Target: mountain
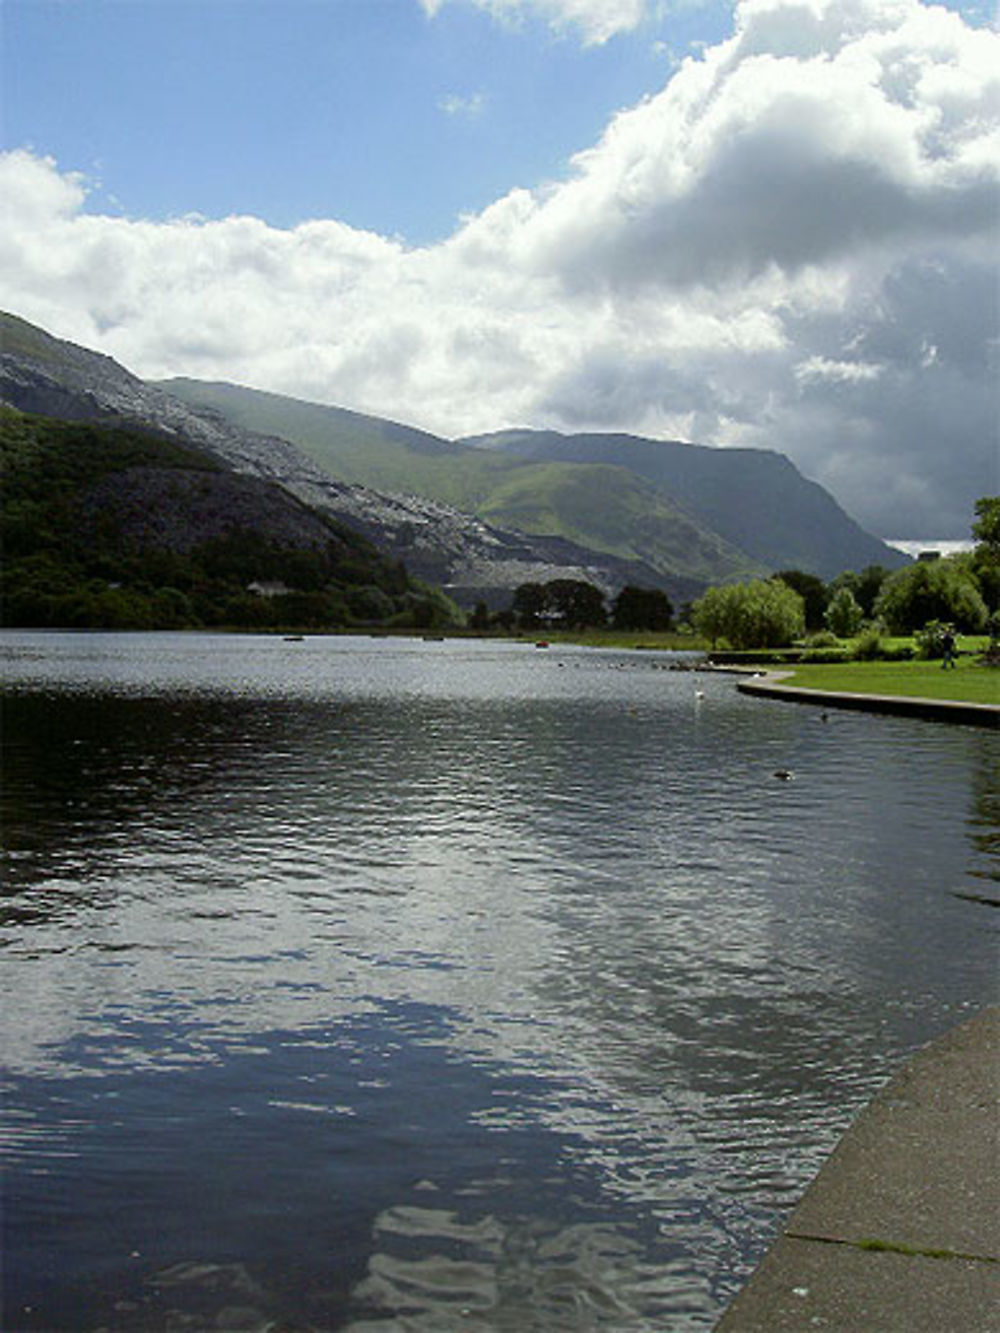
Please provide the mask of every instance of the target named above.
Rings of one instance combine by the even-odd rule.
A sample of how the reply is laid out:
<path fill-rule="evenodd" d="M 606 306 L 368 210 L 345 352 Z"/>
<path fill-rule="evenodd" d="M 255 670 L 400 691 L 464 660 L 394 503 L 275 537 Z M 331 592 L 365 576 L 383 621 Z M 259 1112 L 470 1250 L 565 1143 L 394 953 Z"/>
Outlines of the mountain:
<path fill-rule="evenodd" d="M 262 628 L 284 625 L 324 628 L 374 622 L 425 626 L 448 619 L 450 611 L 441 595 L 413 584 L 403 569 L 380 554 L 359 534 L 305 505 L 273 481 L 236 472 L 203 450 L 140 426 L 47 418 L 0 406 L 0 534 L 5 558 L 0 576 L 5 624 L 66 627 L 153 628 L 223 625 Z"/>
<path fill-rule="evenodd" d="M 787 457 L 775 451 L 737 448 L 711 448 L 675 441 L 660 441 L 623 434 L 562 434 L 552 431 L 511 430 L 465 439 L 466 444 L 533 463 L 541 461 L 624 468 L 670 496 L 705 525 L 769 570 L 799 569 L 828 579 L 843 571 L 878 563 L 892 569 L 908 563 L 906 557 L 863 529 L 849 517 L 825 489 L 802 476 Z"/>
<path fill-rule="evenodd" d="M 335 478 L 288 440 L 235 425 L 217 411 L 193 407 L 153 385 L 146 384 L 111 358 L 57 338 L 13 315 L 0 313 L 0 401 L 23 412 L 72 421 L 144 425 L 172 440 L 197 447 L 234 472 L 268 481 L 328 518 L 335 519 L 369 539 L 386 557 L 404 562 L 413 576 L 440 586 L 464 606 L 481 598 L 494 607 L 509 605 L 511 592 L 519 583 L 564 578 L 587 579 L 611 594 L 629 581 L 664 587 L 662 576 L 642 562 L 600 554 L 558 536 L 534 537 L 501 529 L 445 503 L 404 494 L 388 494 Z M 698 590 L 698 584 L 680 579 L 667 587 L 681 601 Z M 373 427 L 390 434 L 399 430 L 408 441 L 421 433 L 376 422 Z M 436 438 L 423 437 L 432 447 Z"/>
<path fill-rule="evenodd" d="M 216 411 L 242 428 L 272 433 L 294 441 L 330 475 L 345 481 L 416 494 L 467 510 L 494 524 L 532 534 L 556 534 L 604 554 L 642 562 L 654 570 L 657 582 L 699 590 L 707 584 L 795 567 L 828 579 L 844 570 L 878 563 L 891 568 L 905 563 L 905 557 L 861 529 L 823 488 L 803 477 L 784 455 L 767 450 L 723 449 L 623 435 L 561 435 L 555 432 L 512 431 L 452 441 L 374 417 L 232 385 L 179 379 L 160 386 L 189 404 Z"/>
<path fill-rule="evenodd" d="M 676 599 L 685 600 L 712 582 L 766 573 L 768 568 L 695 518 L 670 495 L 630 469 L 615 464 L 582 466 L 577 462 L 545 459 L 530 463 L 510 452 L 490 451 L 361 414 L 232 385 L 175 378 L 159 386 L 191 406 L 216 412 L 243 429 L 268 432 L 295 442 L 330 476 L 392 492 L 413 494 L 467 511 L 495 525 L 537 537 L 558 537 L 609 557 L 635 563 L 636 581 L 667 588 Z"/>

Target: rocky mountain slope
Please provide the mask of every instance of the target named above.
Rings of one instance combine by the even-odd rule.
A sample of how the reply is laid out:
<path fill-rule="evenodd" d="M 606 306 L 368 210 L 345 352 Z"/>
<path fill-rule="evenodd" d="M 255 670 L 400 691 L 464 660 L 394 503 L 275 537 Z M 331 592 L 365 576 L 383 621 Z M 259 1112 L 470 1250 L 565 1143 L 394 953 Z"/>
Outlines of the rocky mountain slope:
<path fill-rule="evenodd" d="M 828 579 L 845 569 L 877 563 L 892 567 L 903 562 L 899 554 L 860 528 L 823 488 L 803 477 L 786 457 L 770 450 L 722 449 L 622 435 L 560 435 L 554 432 L 511 431 L 463 440 L 447 440 L 386 420 L 228 384 L 174 379 L 161 386 L 190 404 L 217 411 L 242 428 L 268 432 L 296 442 L 329 474 L 344 481 L 411 493 L 456 506 L 502 528 L 537 534 L 555 534 L 615 557 L 643 561 L 664 578 L 682 578 L 696 586 L 795 567 Z"/>
<path fill-rule="evenodd" d="M 673 597 L 682 600 L 698 591 L 698 583 L 684 578 L 669 580 L 643 562 L 611 558 L 559 537 L 534 537 L 496 527 L 448 504 L 404 494 L 389 494 L 336 479 L 283 437 L 241 428 L 217 412 L 191 406 L 155 386 L 146 384 L 110 358 L 54 337 L 12 314 L 0 314 L 0 401 L 23 411 L 66 420 L 141 423 L 178 440 L 196 444 L 240 473 L 273 481 L 307 504 L 342 521 L 370 539 L 385 554 L 404 561 L 414 576 L 441 585 L 460 603 L 469 604 L 481 597 L 493 606 L 507 605 L 512 589 L 522 582 L 567 578 L 586 578 L 611 593 L 628 581 L 666 587 Z"/>
<path fill-rule="evenodd" d="M 306 505 L 275 482 L 235 471 L 203 449 L 142 426 L 55 418 L 32 414 L 0 405 L 0 597 L 5 625 L 90 628 L 299 627 L 324 628 L 376 623 L 422 628 L 447 621 L 454 609 L 440 593 L 415 582 L 356 531 Z"/>
<path fill-rule="evenodd" d="M 616 559 L 641 562 L 650 570 L 643 582 L 695 590 L 708 584 L 768 572 L 767 568 L 712 530 L 666 492 L 627 468 L 551 460 L 527 461 L 511 453 L 481 449 L 362 414 L 223 383 L 171 379 L 161 386 L 191 405 L 219 412 L 239 427 L 281 435 L 299 445 L 324 471 L 341 480 L 395 492 L 407 492 L 475 514 L 481 521 L 536 537 L 559 537 Z"/>

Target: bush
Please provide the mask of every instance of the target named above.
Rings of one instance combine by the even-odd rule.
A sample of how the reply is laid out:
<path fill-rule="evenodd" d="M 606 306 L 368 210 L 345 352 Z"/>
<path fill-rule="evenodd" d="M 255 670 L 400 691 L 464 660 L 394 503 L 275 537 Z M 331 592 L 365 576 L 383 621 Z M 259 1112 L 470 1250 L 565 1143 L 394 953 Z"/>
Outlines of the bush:
<path fill-rule="evenodd" d="M 820 648 L 806 650 L 802 655 L 801 662 L 805 664 L 810 663 L 818 664 L 823 663 L 827 664 L 843 662 L 849 660 L 848 651 L 842 648 Z"/>
<path fill-rule="evenodd" d="M 883 646 L 880 631 L 875 627 L 871 627 L 858 636 L 853 645 L 852 656 L 858 660 L 877 660 L 883 656 Z"/>
<path fill-rule="evenodd" d="M 855 641 L 849 654 L 854 660 L 878 661 L 902 661 L 911 660 L 914 656 L 914 649 L 908 644 L 893 645 L 885 641 L 881 636 L 881 631 L 876 627 L 869 627 Z"/>
<path fill-rule="evenodd" d="M 915 655 L 914 649 L 909 645 L 903 644 L 901 645 L 883 645 L 880 656 L 881 660 L 894 662 L 912 660 Z"/>
<path fill-rule="evenodd" d="M 824 630 L 808 635 L 804 641 L 804 646 L 808 649 L 840 648 L 840 641 L 837 635 L 828 630 Z"/>
<path fill-rule="evenodd" d="M 943 657 L 943 649 L 942 640 L 945 626 L 938 619 L 929 622 L 919 631 L 914 636 L 917 647 L 917 656 L 928 661 Z"/>

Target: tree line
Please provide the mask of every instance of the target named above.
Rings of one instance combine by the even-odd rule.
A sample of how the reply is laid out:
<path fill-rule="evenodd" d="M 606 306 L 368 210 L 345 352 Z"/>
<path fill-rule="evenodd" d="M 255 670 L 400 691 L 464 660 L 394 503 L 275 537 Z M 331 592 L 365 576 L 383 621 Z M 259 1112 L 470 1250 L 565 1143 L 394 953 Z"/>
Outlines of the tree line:
<path fill-rule="evenodd" d="M 470 628 L 483 631 L 491 629 L 532 631 L 556 628 L 578 630 L 609 627 L 629 631 L 644 630 L 666 632 L 675 628 L 675 612 L 669 597 L 663 590 L 625 585 L 607 606 L 605 593 L 597 586 L 585 580 L 563 578 L 544 582 L 527 582 L 515 588 L 510 606 L 491 615 L 484 602 L 478 602 L 469 619 Z"/>
<path fill-rule="evenodd" d="M 516 588 L 509 608 L 492 616 L 480 602 L 469 620 L 474 629 L 612 628 L 624 630 L 670 631 L 678 627 L 677 620 L 716 647 L 721 641 L 736 649 L 785 647 L 810 635 L 817 642 L 849 639 L 868 627 L 902 637 L 944 623 L 961 632 L 1000 634 L 1000 497 L 983 497 L 975 503 L 974 550 L 947 557 L 917 560 L 896 572 L 875 564 L 858 571 L 845 571 L 828 583 L 811 573 L 793 569 L 780 571 L 769 578 L 711 587 L 677 616 L 668 596 L 663 590 L 625 586 L 607 606 L 604 593 L 589 581 L 567 579 L 526 583 Z"/>
<path fill-rule="evenodd" d="M 920 559 L 893 573 L 878 565 L 842 573 L 828 585 L 814 575 L 794 570 L 781 571 L 770 579 L 710 588 L 691 607 L 691 622 L 696 631 L 715 645 L 723 639 L 734 649 L 783 647 L 811 634 L 816 641 L 827 635 L 835 639 L 851 638 L 866 628 L 903 637 L 946 624 L 961 632 L 1000 635 L 1000 497 L 984 497 L 976 502 L 972 531 L 974 550 L 947 557 Z"/>

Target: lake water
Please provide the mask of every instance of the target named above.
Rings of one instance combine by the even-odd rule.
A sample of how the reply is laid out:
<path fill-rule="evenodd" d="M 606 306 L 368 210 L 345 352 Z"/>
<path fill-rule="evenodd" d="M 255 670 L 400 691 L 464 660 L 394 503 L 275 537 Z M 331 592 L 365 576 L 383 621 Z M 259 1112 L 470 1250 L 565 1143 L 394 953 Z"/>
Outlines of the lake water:
<path fill-rule="evenodd" d="M 12 633 L 0 636 L 4 702 L 2 1034 L 5 1065 L 4 1329 L 130 1333 L 446 1330 L 708 1330 L 849 1120 L 911 1050 L 998 997 L 997 899 L 1000 874 L 1000 737 L 986 731 L 744 699 L 730 677 L 671 672 L 667 654 L 382 639 Z"/>

